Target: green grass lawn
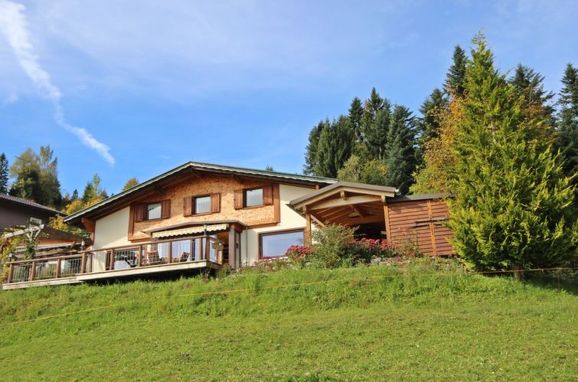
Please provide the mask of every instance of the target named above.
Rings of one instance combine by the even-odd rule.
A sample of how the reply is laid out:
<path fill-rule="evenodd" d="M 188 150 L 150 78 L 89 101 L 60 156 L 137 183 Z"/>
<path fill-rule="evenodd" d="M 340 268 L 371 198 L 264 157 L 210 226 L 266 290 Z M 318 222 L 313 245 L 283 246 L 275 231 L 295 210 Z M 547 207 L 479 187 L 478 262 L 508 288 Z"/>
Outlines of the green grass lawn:
<path fill-rule="evenodd" d="M 75 380 L 232 380 L 332 381 L 337 380 L 548 380 L 578 381 L 578 299 L 574 285 L 564 288 L 519 282 L 511 279 L 470 275 L 451 269 L 433 272 L 429 266 L 415 266 L 404 271 L 386 267 L 371 267 L 331 270 L 286 270 L 273 273 L 250 272 L 206 281 L 200 277 L 169 282 L 138 282 L 100 286 L 59 287 L 0 292 L 0 379 L 4 381 Z"/>

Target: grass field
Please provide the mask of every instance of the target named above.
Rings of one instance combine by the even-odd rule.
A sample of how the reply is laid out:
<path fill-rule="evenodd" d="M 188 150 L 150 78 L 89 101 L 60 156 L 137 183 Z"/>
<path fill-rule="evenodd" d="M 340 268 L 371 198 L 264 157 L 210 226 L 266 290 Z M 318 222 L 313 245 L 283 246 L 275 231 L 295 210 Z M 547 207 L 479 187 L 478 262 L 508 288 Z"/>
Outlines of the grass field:
<path fill-rule="evenodd" d="M 433 272 L 430 265 L 417 265 L 403 271 L 382 266 L 331 270 L 288 270 L 272 273 L 251 272 L 210 280 L 199 278 L 160 282 L 138 282 L 100 286 L 41 288 L 0 293 L 0 379 L 6 381 L 79 380 L 232 380 L 332 381 L 351 380 L 519 380 L 576 381 L 578 368 L 578 300 L 575 283 L 522 283 L 508 278 L 467 275 L 451 267 Z"/>

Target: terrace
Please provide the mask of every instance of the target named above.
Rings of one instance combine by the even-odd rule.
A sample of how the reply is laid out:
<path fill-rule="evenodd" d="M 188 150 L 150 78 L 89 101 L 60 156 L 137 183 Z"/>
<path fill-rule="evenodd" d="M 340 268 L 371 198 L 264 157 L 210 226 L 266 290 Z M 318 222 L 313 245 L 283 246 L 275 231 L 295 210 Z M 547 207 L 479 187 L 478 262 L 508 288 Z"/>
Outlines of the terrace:
<path fill-rule="evenodd" d="M 4 290 L 24 288 L 39 286 L 73 284 L 136 277 L 149 275 L 191 272 L 195 270 L 208 270 L 219 269 L 223 264 L 223 253 L 228 250 L 226 242 L 221 240 L 216 235 L 181 238 L 135 244 L 134 245 L 83 251 L 71 255 L 55 256 L 10 262 L 7 280 L 3 286 Z"/>

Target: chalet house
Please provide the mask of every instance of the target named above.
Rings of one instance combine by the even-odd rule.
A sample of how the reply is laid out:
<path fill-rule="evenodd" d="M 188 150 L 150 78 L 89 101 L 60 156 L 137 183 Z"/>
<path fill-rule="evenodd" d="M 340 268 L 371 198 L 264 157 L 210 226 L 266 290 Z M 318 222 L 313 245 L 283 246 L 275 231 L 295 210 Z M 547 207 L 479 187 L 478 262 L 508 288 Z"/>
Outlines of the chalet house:
<path fill-rule="evenodd" d="M 312 229 L 334 223 L 355 226 L 359 235 L 369 237 L 385 237 L 396 244 L 411 240 L 425 253 L 436 255 L 452 254 L 452 249 L 447 240 L 451 233 L 443 223 L 447 218 L 447 208 L 440 195 L 398 197 L 393 187 L 341 182 L 334 179 L 193 162 L 189 162 L 65 218 L 66 222 L 83 227 L 91 233 L 92 247 L 73 255 L 56 258 L 12 263 L 5 289 L 37 285 L 73 283 L 166 273 L 179 273 L 201 269 L 217 269 L 226 265 L 235 268 L 254 265 L 258 260 L 283 257 L 288 247 L 310 242 Z"/>
<path fill-rule="evenodd" d="M 32 217 L 43 223 L 48 223 L 49 219 L 62 214 L 62 213 L 52 208 L 42 205 L 30 200 L 0 193 L 0 234 L 5 228 L 16 226 L 27 225 Z"/>

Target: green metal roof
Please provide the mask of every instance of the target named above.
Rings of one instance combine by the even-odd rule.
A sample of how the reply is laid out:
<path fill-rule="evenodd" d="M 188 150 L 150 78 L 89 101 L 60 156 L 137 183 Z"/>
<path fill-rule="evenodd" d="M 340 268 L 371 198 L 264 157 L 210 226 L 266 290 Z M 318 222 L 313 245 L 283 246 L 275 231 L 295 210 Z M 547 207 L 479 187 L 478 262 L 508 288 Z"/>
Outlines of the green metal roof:
<path fill-rule="evenodd" d="M 64 222 L 72 222 L 90 213 L 110 205 L 114 202 L 119 201 L 159 181 L 184 170 L 189 169 L 203 172 L 227 174 L 252 176 L 274 180 L 316 185 L 328 185 L 336 182 L 336 179 L 323 177 L 303 175 L 247 168 L 196 162 L 190 161 L 139 184 L 127 190 L 112 196 L 100 202 L 66 217 Z"/>

